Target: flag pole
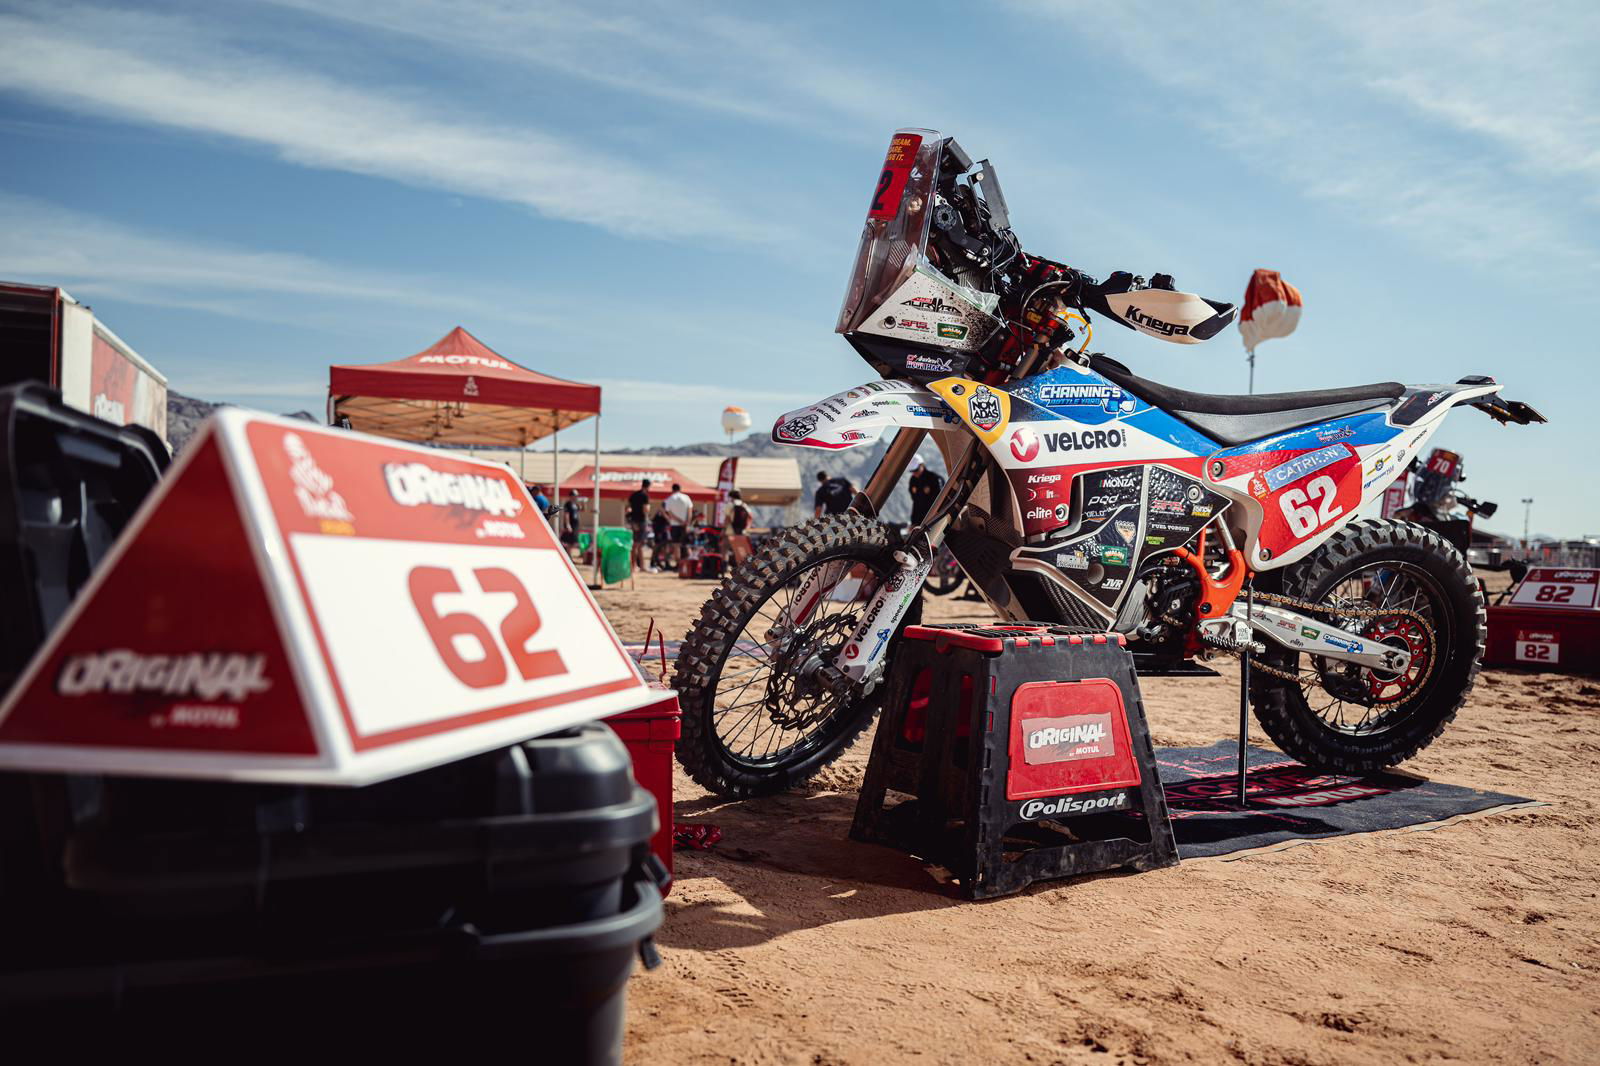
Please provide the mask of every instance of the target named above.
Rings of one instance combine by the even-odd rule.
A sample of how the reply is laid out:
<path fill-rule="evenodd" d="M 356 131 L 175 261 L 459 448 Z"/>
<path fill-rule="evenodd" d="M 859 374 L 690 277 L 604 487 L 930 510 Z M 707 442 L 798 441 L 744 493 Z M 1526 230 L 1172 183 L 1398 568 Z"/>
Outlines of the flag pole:
<path fill-rule="evenodd" d="M 1255 364 L 1255 352 L 1253 347 L 1247 350 L 1249 370 L 1249 386 L 1248 391 L 1250 395 L 1253 395 L 1253 384 Z"/>

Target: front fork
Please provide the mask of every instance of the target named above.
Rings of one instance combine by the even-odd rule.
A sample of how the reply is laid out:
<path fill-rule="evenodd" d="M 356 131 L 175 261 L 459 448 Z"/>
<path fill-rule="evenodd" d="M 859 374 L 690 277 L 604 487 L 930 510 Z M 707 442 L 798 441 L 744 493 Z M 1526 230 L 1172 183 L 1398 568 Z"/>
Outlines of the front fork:
<path fill-rule="evenodd" d="M 912 528 L 901 547 L 893 553 L 898 568 L 879 585 L 854 632 L 836 656 L 824 679 L 862 693 L 871 692 L 881 680 L 891 639 L 921 589 L 948 530 L 986 469 L 977 441 L 971 439 L 922 525 Z M 862 495 L 876 511 L 903 473 L 925 431 L 900 432 Z M 912 437 L 909 447 L 900 449 L 902 437 Z M 811 607 L 822 598 L 820 592 L 810 598 Z M 840 583 L 843 575 L 833 575 L 832 584 Z M 822 584 L 824 579 L 820 567 L 816 583 Z"/>

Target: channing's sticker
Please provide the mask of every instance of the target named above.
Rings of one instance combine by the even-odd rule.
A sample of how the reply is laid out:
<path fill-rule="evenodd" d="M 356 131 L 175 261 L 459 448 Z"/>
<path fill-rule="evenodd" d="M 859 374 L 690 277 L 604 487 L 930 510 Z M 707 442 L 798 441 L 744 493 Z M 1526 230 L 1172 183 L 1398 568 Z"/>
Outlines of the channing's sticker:
<path fill-rule="evenodd" d="M 1113 756 L 1116 752 L 1109 712 L 1056 718 L 1031 718 L 1023 721 L 1025 762 L 1031 766 Z"/>

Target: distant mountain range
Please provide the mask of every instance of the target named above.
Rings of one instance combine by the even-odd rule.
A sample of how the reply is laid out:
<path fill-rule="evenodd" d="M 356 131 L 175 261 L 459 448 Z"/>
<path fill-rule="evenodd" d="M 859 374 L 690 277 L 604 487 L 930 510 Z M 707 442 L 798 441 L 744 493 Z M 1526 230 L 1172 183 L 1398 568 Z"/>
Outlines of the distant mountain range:
<path fill-rule="evenodd" d="M 230 405 L 205 401 L 179 393 L 169 388 L 167 410 L 168 421 L 167 428 L 168 439 L 175 454 L 183 449 L 209 415 L 218 408 Z M 315 422 L 322 421 L 306 411 L 298 411 L 285 416 Z"/>

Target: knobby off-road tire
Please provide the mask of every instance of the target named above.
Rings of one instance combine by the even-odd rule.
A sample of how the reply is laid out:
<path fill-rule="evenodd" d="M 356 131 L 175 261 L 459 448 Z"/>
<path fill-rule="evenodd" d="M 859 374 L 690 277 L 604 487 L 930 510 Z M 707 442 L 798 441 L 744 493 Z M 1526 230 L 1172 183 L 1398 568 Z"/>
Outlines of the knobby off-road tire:
<path fill-rule="evenodd" d="M 1313 709 L 1307 690 L 1287 680 L 1252 671 L 1251 698 L 1258 721 L 1282 752 L 1312 768 L 1362 774 L 1393 766 L 1413 756 L 1437 738 L 1462 705 L 1476 680 L 1485 645 L 1486 611 L 1479 585 L 1461 552 L 1433 532 L 1415 524 L 1394 520 L 1363 520 L 1341 530 L 1315 552 L 1285 570 L 1281 592 L 1288 596 L 1320 604 L 1343 583 L 1363 573 L 1393 573 L 1425 593 L 1417 607 L 1426 615 L 1436 634 L 1435 660 L 1414 696 L 1364 727 L 1338 726 Z M 1270 644 L 1266 662 L 1283 670 L 1306 661 L 1291 651 Z M 1320 701 L 1326 694 L 1313 688 L 1308 693 Z"/>
<path fill-rule="evenodd" d="M 851 559 L 866 564 L 880 578 L 895 572 L 890 536 L 883 524 L 856 514 L 828 515 L 782 531 L 725 577 L 706 604 L 680 650 L 673 681 L 682 710 L 682 735 L 676 750 L 679 761 L 694 781 L 717 795 L 740 798 L 774 794 L 801 785 L 841 755 L 873 721 L 885 686 L 880 685 L 872 696 L 838 707 L 795 749 L 754 760 L 730 751 L 718 732 L 718 688 L 730 656 L 746 627 L 758 639 L 774 609 L 770 601 L 783 602 L 783 590 L 809 568 L 826 561 Z M 902 627 L 921 618 L 920 594 L 907 611 Z M 867 604 L 854 604 L 856 619 Z M 889 646 L 898 645 L 898 631 Z"/>

